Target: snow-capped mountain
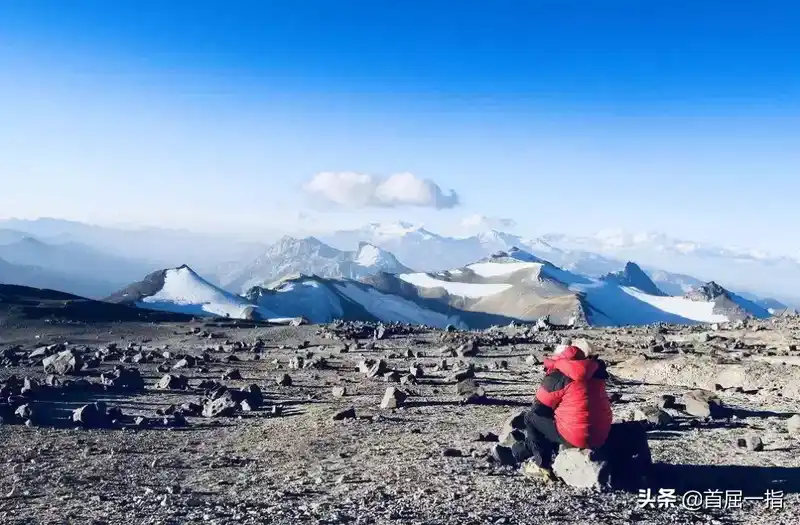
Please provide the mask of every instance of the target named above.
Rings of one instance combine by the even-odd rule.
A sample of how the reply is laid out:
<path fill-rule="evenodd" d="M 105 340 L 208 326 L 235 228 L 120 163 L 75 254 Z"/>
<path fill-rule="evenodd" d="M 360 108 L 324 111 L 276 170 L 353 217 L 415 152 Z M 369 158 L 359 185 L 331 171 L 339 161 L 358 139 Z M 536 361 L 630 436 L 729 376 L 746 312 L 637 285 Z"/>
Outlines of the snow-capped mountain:
<path fill-rule="evenodd" d="M 180 313 L 199 316 L 214 316 L 244 319 L 270 319 L 278 316 L 262 308 L 255 306 L 244 298 L 216 287 L 198 275 L 189 266 L 185 266 L 153 272 L 140 281 L 131 285 L 107 298 L 107 302 L 132 305 L 142 308 Z"/>
<path fill-rule="evenodd" d="M 254 260 L 242 266 L 234 265 L 228 268 L 226 273 L 219 277 L 219 282 L 228 289 L 244 292 L 255 286 L 266 286 L 273 282 L 289 276 L 312 275 L 329 278 L 359 279 L 379 272 L 396 273 L 411 271 L 398 261 L 394 255 L 374 245 L 364 242 L 357 243 L 358 249 L 352 252 L 338 250 L 313 237 L 299 239 L 286 236 L 267 248 L 264 253 Z"/>
<path fill-rule="evenodd" d="M 663 296 L 668 295 L 663 292 L 639 266 L 632 262 L 627 262 L 623 270 L 609 273 L 601 277 L 601 280 L 612 282 L 620 286 L 634 288 L 646 294 L 657 296 Z"/>

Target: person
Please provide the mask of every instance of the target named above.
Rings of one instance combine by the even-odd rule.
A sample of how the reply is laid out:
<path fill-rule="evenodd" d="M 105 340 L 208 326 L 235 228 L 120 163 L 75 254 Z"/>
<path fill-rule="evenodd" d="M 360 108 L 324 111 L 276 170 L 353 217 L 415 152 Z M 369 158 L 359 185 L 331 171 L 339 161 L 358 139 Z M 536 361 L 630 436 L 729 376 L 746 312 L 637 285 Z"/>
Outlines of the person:
<path fill-rule="evenodd" d="M 496 446 L 493 454 L 500 463 L 524 463 L 525 474 L 533 477 L 552 478 L 550 470 L 555 453 L 562 447 L 572 447 L 586 449 L 598 449 L 604 444 L 610 432 L 612 420 L 611 402 L 606 391 L 605 381 L 608 377 L 605 363 L 575 345 L 560 345 L 553 356 L 544 361 L 546 375 L 537 390 L 534 405 L 524 414 L 525 442 L 512 443 L 512 447 Z"/>

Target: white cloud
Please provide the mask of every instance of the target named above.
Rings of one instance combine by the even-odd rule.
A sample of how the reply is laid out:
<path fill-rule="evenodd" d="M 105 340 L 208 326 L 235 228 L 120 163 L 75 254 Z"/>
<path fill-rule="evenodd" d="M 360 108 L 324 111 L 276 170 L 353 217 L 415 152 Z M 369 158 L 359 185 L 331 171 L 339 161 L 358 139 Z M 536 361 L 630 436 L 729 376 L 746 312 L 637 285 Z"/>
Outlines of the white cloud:
<path fill-rule="evenodd" d="M 438 209 L 449 209 L 459 205 L 459 196 L 453 189 L 446 193 L 432 180 L 420 178 L 410 173 L 400 173 L 385 177 L 353 172 L 322 172 L 317 174 L 303 186 L 305 192 L 320 199 L 343 206 L 363 208 L 368 207 L 386 208 L 397 207 L 424 207 Z"/>
<path fill-rule="evenodd" d="M 517 222 L 510 218 L 492 217 L 488 217 L 477 213 L 466 217 L 461 222 L 461 226 L 464 230 L 473 231 L 483 231 L 493 229 L 503 229 L 514 228 Z"/>

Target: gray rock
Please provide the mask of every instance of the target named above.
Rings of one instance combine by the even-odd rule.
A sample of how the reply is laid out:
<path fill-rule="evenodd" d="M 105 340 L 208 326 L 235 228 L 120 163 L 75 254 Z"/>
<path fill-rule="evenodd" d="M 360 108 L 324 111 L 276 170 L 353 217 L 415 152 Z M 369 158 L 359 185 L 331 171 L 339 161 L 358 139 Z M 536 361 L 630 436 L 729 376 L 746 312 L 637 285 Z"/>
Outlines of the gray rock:
<path fill-rule="evenodd" d="M 292 378 L 288 374 L 284 374 L 277 380 L 277 384 L 281 386 L 287 387 L 292 385 Z"/>
<path fill-rule="evenodd" d="M 400 382 L 401 378 L 398 372 L 394 371 L 390 371 L 383 376 L 384 381 L 388 382 L 392 382 L 396 383 Z"/>
<path fill-rule="evenodd" d="M 750 451 L 762 451 L 764 447 L 763 443 L 760 437 L 756 435 L 751 435 L 744 438 L 738 439 L 738 445 L 739 447 L 748 449 Z"/>
<path fill-rule="evenodd" d="M 658 403 L 659 408 L 665 409 L 674 408 L 676 400 L 675 396 L 669 394 L 665 394 L 660 396 Z"/>
<path fill-rule="evenodd" d="M 347 391 L 346 387 L 342 386 L 337 386 L 332 388 L 332 395 L 337 398 L 341 398 L 347 395 Z"/>
<path fill-rule="evenodd" d="M 475 377 L 475 372 L 473 367 L 468 367 L 468 368 L 456 371 L 451 375 L 450 380 L 458 382 L 462 381 L 466 379 L 473 378 Z"/>
<path fill-rule="evenodd" d="M 301 357 L 297 356 L 292 358 L 289 362 L 289 368 L 294 370 L 298 370 L 303 368 L 304 366 L 304 359 Z"/>
<path fill-rule="evenodd" d="M 98 407 L 97 404 L 87 404 L 73 411 L 72 418 L 73 422 L 78 423 L 83 426 L 89 428 L 96 428 L 104 426 L 107 422 L 107 416 L 104 407 Z"/>
<path fill-rule="evenodd" d="M 43 360 L 43 365 L 45 373 L 49 374 L 64 375 L 73 374 L 81 370 L 83 363 L 82 359 L 75 353 L 71 350 L 65 350 L 57 354 L 49 356 Z"/>
<path fill-rule="evenodd" d="M 337 421 L 348 419 L 356 419 L 356 412 L 355 408 L 351 407 L 346 409 L 339 411 L 332 416 L 332 420 Z"/>
<path fill-rule="evenodd" d="M 424 375 L 424 371 L 422 367 L 422 366 L 415 364 L 410 367 L 410 374 L 414 377 L 418 379 L 418 378 L 422 378 Z"/>
<path fill-rule="evenodd" d="M 608 481 L 608 463 L 595 451 L 585 449 L 567 448 L 559 452 L 553 463 L 553 473 L 571 487 L 589 489 L 604 489 Z"/>
<path fill-rule="evenodd" d="M 395 409 L 401 407 L 408 396 L 404 391 L 394 387 L 389 387 L 386 391 L 380 406 L 383 409 Z"/>
<path fill-rule="evenodd" d="M 648 406 L 634 412 L 634 419 L 638 421 L 645 421 L 655 426 L 665 426 L 672 422 L 673 418 L 670 414 L 656 407 Z"/>
<path fill-rule="evenodd" d="M 800 414 L 795 414 L 787 420 L 787 430 L 790 434 L 795 435 L 800 435 Z"/>
<path fill-rule="evenodd" d="M 513 431 L 518 430 L 525 431 L 525 416 L 526 410 L 521 409 L 514 411 L 504 424 L 502 429 L 498 437 L 500 442 L 505 441 L 508 436 L 512 434 Z"/>
<path fill-rule="evenodd" d="M 178 361 L 172 368 L 178 370 L 176 369 L 191 368 L 196 365 L 196 359 L 192 356 L 186 356 Z"/>
<path fill-rule="evenodd" d="M 226 370 L 222 376 L 223 381 L 224 380 L 241 380 L 242 378 L 240 371 L 236 369 L 230 369 L 230 368 Z"/>
<path fill-rule="evenodd" d="M 188 379 L 181 375 L 166 374 L 168 375 L 163 376 L 156 385 L 156 388 L 162 390 L 184 390 L 188 388 Z"/>
<path fill-rule="evenodd" d="M 366 374 L 367 378 L 375 378 L 383 375 L 388 372 L 388 368 L 384 360 L 380 359 L 375 364 L 370 367 Z"/>
<path fill-rule="evenodd" d="M 409 374 L 406 374 L 400 378 L 400 384 L 403 385 L 412 385 L 417 383 L 416 379 L 413 375 Z"/>
<path fill-rule="evenodd" d="M 471 357 L 477 355 L 478 350 L 478 346 L 476 340 L 471 340 L 466 343 L 461 345 L 456 349 L 456 353 L 458 357 Z"/>
<path fill-rule="evenodd" d="M 214 399 L 208 400 L 203 407 L 202 415 L 207 418 L 230 416 L 238 409 L 238 403 L 233 398 L 230 391 L 227 391 L 220 396 Z"/>
<path fill-rule="evenodd" d="M 30 404 L 26 403 L 26 404 L 21 405 L 14 410 L 14 415 L 21 419 L 25 420 L 29 420 L 33 419 L 34 412 Z"/>
<path fill-rule="evenodd" d="M 461 396 L 463 401 L 470 402 L 478 402 L 485 399 L 486 396 L 484 388 L 473 378 L 460 381 L 456 386 L 457 393 Z"/>
<path fill-rule="evenodd" d="M 701 418 L 710 417 L 721 417 L 724 411 L 722 403 L 712 392 L 701 390 L 694 390 L 687 393 L 683 396 L 683 400 L 685 407 L 685 412 L 693 416 Z"/>

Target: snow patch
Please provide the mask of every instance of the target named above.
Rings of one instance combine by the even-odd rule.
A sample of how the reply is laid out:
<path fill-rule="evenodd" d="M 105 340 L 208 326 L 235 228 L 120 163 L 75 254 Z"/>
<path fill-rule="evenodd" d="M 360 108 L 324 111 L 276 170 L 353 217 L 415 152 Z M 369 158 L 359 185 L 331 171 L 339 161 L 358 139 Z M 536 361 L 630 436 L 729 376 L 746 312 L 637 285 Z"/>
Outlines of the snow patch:
<path fill-rule="evenodd" d="M 497 294 L 510 289 L 513 285 L 504 283 L 498 284 L 480 284 L 456 282 L 452 282 L 436 279 L 425 273 L 416 273 L 412 274 L 402 274 L 398 276 L 401 280 L 418 287 L 425 288 L 442 288 L 449 294 L 469 298 L 481 298 Z"/>
<path fill-rule="evenodd" d="M 713 313 L 715 303 L 710 301 L 694 301 L 683 297 L 663 296 L 655 296 L 644 293 L 636 289 L 627 287 L 621 287 L 621 290 L 637 299 L 665 312 L 698 322 L 709 323 L 726 322 L 729 320 L 726 316 Z"/>
<path fill-rule="evenodd" d="M 332 284 L 343 296 L 360 305 L 373 316 L 385 322 L 401 322 L 425 325 L 434 327 L 443 328 L 450 324 L 460 327 L 465 327 L 458 317 L 451 317 L 425 308 L 410 300 L 397 296 L 382 293 L 372 288 L 362 287 L 353 283 L 344 282 Z"/>
<path fill-rule="evenodd" d="M 511 263 L 485 262 L 487 263 L 477 263 L 466 266 L 469 270 L 473 271 L 476 275 L 489 278 L 509 275 L 518 271 L 534 268 L 541 268 L 542 263 L 531 263 L 527 262 Z"/>

